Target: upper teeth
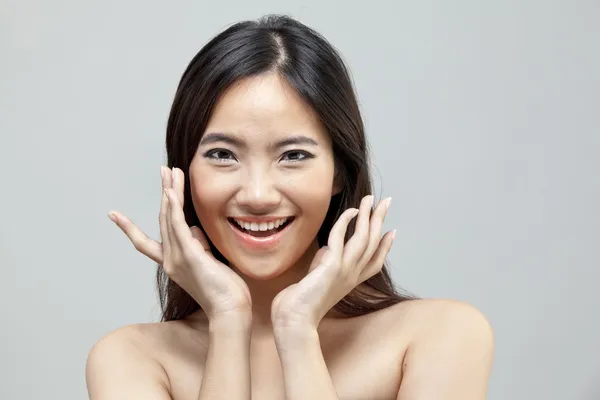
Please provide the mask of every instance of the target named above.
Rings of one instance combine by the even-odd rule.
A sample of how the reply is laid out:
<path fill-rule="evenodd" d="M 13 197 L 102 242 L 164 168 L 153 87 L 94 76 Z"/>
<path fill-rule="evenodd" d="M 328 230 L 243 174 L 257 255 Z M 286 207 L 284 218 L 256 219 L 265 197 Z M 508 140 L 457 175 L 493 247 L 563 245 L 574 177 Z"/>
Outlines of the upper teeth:
<path fill-rule="evenodd" d="M 234 220 L 239 226 L 247 230 L 256 231 L 264 231 L 273 229 L 277 228 L 286 222 L 289 218 L 281 218 L 283 219 L 273 220 L 275 221 L 256 223 L 258 222 L 248 222 L 242 221 L 235 219 Z"/>

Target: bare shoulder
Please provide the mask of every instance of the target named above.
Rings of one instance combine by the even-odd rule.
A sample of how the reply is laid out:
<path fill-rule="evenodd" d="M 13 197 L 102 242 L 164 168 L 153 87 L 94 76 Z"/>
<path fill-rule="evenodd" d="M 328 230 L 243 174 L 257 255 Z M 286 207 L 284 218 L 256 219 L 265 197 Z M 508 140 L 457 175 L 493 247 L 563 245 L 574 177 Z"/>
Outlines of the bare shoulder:
<path fill-rule="evenodd" d="M 409 346 L 415 347 L 423 344 L 429 344 L 433 341 L 440 341 L 454 346 L 459 342 L 467 342 L 475 346 L 483 346 L 489 350 L 493 349 L 493 331 L 487 318 L 482 312 L 472 305 L 461 301 L 442 299 L 417 299 L 402 302 L 389 308 L 390 319 L 389 324 L 394 326 L 410 335 Z"/>
<path fill-rule="evenodd" d="M 105 335 L 96 342 L 89 352 L 86 364 L 86 380 L 90 399 L 134 398 L 157 399 L 170 399 L 168 378 L 152 349 L 152 344 L 163 329 L 160 323 L 153 324 L 140 324 L 130 325 L 120 328 Z"/>
<path fill-rule="evenodd" d="M 454 300 L 438 299 L 416 299 L 404 301 L 384 309 L 353 319 L 354 324 L 360 334 L 375 331 L 379 333 L 386 332 L 400 345 L 405 347 L 414 346 L 434 340 L 447 340 L 453 338 L 457 340 L 470 340 L 478 338 L 484 346 L 493 347 L 493 331 L 487 319 L 482 312 L 470 304 Z"/>
<path fill-rule="evenodd" d="M 485 315 L 475 307 L 468 303 L 454 300 L 442 299 L 418 299 L 405 301 L 392 307 L 397 315 L 418 334 L 415 340 L 419 340 L 424 334 L 434 328 L 441 334 L 459 331 L 467 331 L 489 337 L 492 333 L 491 327 Z"/>
<path fill-rule="evenodd" d="M 484 399 L 492 366 L 494 347 L 493 331 L 488 320 L 481 311 L 467 303 L 451 300 L 426 299 L 408 301 L 399 305 L 397 312 L 404 316 L 405 326 L 410 329 L 411 337 L 406 350 L 403 365 L 403 376 L 399 398 L 437 398 L 460 399 Z"/>

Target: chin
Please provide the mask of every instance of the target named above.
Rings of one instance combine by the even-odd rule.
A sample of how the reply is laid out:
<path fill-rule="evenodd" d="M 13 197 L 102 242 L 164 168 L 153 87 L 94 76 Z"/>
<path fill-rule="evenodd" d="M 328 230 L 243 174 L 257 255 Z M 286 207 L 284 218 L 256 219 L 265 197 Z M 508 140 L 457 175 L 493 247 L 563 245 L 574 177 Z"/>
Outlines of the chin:
<path fill-rule="evenodd" d="M 241 275 L 248 278 L 259 281 L 265 281 L 274 279 L 282 275 L 291 270 L 296 263 L 291 260 L 282 260 L 280 255 L 275 254 L 269 255 L 263 255 L 265 254 L 252 257 L 245 256 L 241 257 L 232 257 L 231 262 L 232 267 Z"/>

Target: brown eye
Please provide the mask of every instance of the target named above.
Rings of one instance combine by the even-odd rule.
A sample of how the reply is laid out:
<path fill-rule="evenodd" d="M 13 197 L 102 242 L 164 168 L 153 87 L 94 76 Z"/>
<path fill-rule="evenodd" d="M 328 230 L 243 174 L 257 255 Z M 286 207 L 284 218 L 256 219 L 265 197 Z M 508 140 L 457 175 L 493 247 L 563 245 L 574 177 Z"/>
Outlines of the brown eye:
<path fill-rule="evenodd" d="M 214 149 L 207 151 L 204 155 L 204 157 L 213 160 L 221 162 L 237 161 L 233 154 L 229 151 L 225 149 Z"/>
<path fill-rule="evenodd" d="M 302 161 L 306 159 L 313 158 L 314 156 L 308 152 L 296 150 L 295 150 L 284 153 L 281 159 L 287 161 L 291 162 L 295 162 Z"/>

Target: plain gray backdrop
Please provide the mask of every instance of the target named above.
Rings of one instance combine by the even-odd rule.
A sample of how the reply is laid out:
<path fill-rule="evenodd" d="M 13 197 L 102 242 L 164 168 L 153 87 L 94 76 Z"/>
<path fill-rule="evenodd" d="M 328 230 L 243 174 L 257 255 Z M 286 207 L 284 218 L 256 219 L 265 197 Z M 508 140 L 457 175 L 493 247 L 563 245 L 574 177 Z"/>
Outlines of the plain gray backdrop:
<path fill-rule="evenodd" d="M 0 399 L 86 399 L 84 374 L 86 357 L 92 345 L 105 333 L 127 324 L 157 320 L 159 314 L 154 284 L 155 264 L 138 253 L 105 214 L 111 209 L 123 211 L 152 236 L 158 239 L 158 209 L 161 195 L 159 166 L 165 162 L 164 141 L 166 121 L 178 80 L 192 57 L 214 35 L 237 20 L 254 19 L 266 13 L 288 13 L 322 33 L 341 51 L 353 74 L 372 147 L 377 196 L 394 197 L 385 228 L 399 230 L 390 258 L 397 284 L 423 297 L 451 298 L 469 302 L 484 312 L 495 330 L 496 352 L 488 399 L 533 400 L 600 399 L 600 299 L 598 294 L 600 243 L 600 1 L 378 1 L 360 2 L 306 1 L 300 2 L 264 1 L 0 1 L 0 116 L 2 188 L 1 261 Z"/>

